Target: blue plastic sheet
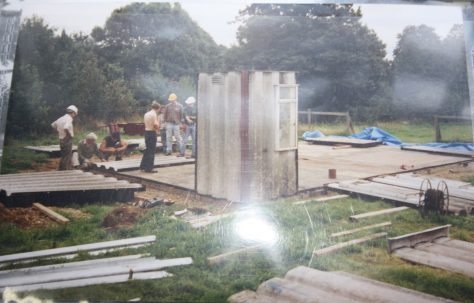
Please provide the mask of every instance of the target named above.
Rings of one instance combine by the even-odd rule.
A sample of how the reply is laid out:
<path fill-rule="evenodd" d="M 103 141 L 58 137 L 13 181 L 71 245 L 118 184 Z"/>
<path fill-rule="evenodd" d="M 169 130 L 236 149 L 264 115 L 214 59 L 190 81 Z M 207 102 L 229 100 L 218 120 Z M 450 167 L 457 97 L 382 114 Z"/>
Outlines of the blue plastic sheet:
<path fill-rule="evenodd" d="M 398 146 L 403 143 L 397 138 L 388 133 L 381 129 L 376 127 L 370 127 L 363 130 L 362 132 L 348 136 L 348 138 L 352 138 L 370 140 L 379 141 L 387 145 L 391 145 Z M 304 139 L 312 138 L 316 138 L 327 137 L 323 133 L 317 130 L 318 131 L 306 131 L 303 135 Z M 330 138 L 339 138 L 342 136 L 327 136 Z"/>
<path fill-rule="evenodd" d="M 367 127 L 362 132 L 346 137 L 347 138 L 352 138 L 379 141 L 386 145 L 391 146 L 422 146 L 440 148 L 463 151 L 474 151 L 474 144 L 468 143 L 460 143 L 456 142 L 448 143 L 437 143 L 415 144 L 406 144 L 404 143 L 396 137 L 385 131 L 379 128 L 375 127 Z M 303 139 L 314 138 L 319 138 L 324 137 L 333 138 L 342 137 L 340 136 L 325 136 L 322 132 L 318 131 L 306 131 L 303 135 Z"/>
<path fill-rule="evenodd" d="M 462 151 L 474 151 L 474 144 L 466 143 L 461 143 L 454 142 L 450 143 L 436 143 L 416 144 L 403 144 L 403 146 L 422 146 L 440 148 Z"/>

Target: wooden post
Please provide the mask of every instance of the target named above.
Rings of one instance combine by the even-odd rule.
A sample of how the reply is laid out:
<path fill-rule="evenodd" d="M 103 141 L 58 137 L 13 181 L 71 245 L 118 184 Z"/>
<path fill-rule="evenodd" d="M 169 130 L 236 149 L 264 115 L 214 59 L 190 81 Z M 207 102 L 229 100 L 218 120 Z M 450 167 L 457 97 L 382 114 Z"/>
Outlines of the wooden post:
<path fill-rule="evenodd" d="M 439 123 L 439 119 L 437 115 L 433 116 L 433 120 L 435 132 L 435 142 L 441 142 L 442 138 L 441 136 L 441 132 Z"/>
<path fill-rule="evenodd" d="M 355 132 L 352 122 L 351 117 L 349 112 L 346 112 L 346 119 L 348 131 L 352 133 L 350 134 L 354 134 Z"/>
<path fill-rule="evenodd" d="M 310 108 L 308 108 L 307 111 L 307 121 L 308 125 L 311 125 L 312 121 L 311 122 L 312 118 L 311 120 L 312 116 L 311 118 L 312 115 L 312 112 Z"/>

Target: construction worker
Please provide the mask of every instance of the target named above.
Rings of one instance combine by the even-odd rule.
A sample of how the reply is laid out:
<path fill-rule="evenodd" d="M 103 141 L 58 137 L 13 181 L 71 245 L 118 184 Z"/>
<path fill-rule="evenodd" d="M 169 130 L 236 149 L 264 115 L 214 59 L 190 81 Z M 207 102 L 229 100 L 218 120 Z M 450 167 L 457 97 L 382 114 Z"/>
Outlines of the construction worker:
<path fill-rule="evenodd" d="M 145 133 L 145 144 L 146 148 L 143 155 L 140 166 L 140 169 L 148 173 L 154 173 L 158 171 L 153 170 L 154 166 L 154 161 L 157 141 L 157 137 L 160 133 L 160 122 L 158 118 L 158 114 L 160 110 L 160 104 L 154 100 L 151 106 L 151 110 L 145 113 L 144 117 Z"/>
<path fill-rule="evenodd" d="M 188 139 L 190 135 L 191 136 L 192 142 L 192 153 L 191 158 L 195 158 L 196 150 L 196 140 L 195 136 L 196 132 L 196 118 L 197 113 L 195 105 L 196 101 L 194 97 L 190 97 L 185 101 L 186 105 L 183 110 L 184 114 L 184 123 L 186 127 L 184 138 L 184 145 L 186 144 Z"/>
<path fill-rule="evenodd" d="M 166 124 L 164 120 L 164 118 L 165 106 L 161 106 L 160 109 L 159 116 L 158 114 L 158 119 L 160 123 L 160 135 L 161 139 L 162 147 L 163 152 L 166 153 Z"/>
<path fill-rule="evenodd" d="M 78 108 L 74 105 L 70 105 L 66 110 L 66 114 L 55 121 L 51 125 L 58 133 L 60 148 L 61 159 L 59 165 L 59 170 L 73 170 L 72 155 L 73 139 L 74 135 L 73 126 L 73 119 L 77 116 L 78 112 Z"/>
<path fill-rule="evenodd" d="M 168 99 L 169 103 L 165 106 L 164 120 L 166 124 L 166 155 L 171 155 L 172 147 L 172 137 L 174 136 L 178 144 L 180 153 L 179 156 L 184 156 L 184 146 L 180 132 L 181 122 L 183 118 L 183 109 L 182 105 L 177 102 L 177 97 L 175 93 L 170 94 Z"/>
<path fill-rule="evenodd" d="M 108 160 L 109 157 L 113 155 L 115 156 L 115 160 L 118 161 L 122 160 L 122 158 L 127 148 L 128 144 L 126 141 L 121 139 L 119 132 L 112 132 L 110 135 L 104 138 L 100 146 L 99 151 L 102 153 L 105 160 Z"/>
<path fill-rule="evenodd" d="M 91 163 L 91 159 L 94 155 L 98 157 L 101 161 L 104 161 L 103 155 L 99 150 L 96 142 L 97 140 L 97 135 L 91 131 L 78 145 L 78 149 L 77 153 L 74 153 L 76 159 L 74 159 L 75 164 L 81 167 L 85 168 L 89 167 Z"/>

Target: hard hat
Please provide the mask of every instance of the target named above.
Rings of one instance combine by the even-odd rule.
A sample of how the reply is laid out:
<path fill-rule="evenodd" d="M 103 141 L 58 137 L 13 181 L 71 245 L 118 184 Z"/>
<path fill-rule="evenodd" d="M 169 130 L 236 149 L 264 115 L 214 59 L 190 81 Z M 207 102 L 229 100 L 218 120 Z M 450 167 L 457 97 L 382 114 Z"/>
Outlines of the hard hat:
<path fill-rule="evenodd" d="M 75 112 L 73 113 L 78 114 L 78 108 L 74 105 L 69 105 L 71 106 L 67 107 L 67 111 L 70 112 Z"/>
<path fill-rule="evenodd" d="M 191 96 L 192 97 L 187 98 L 185 102 L 187 104 L 192 104 L 196 103 L 196 102 L 195 98 Z"/>
<path fill-rule="evenodd" d="M 94 133 L 92 132 L 86 135 L 86 139 L 95 140 L 97 140 L 97 135 Z"/>
<path fill-rule="evenodd" d="M 177 99 L 177 98 L 176 94 L 172 93 L 169 95 L 168 101 L 176 101 Z"/>

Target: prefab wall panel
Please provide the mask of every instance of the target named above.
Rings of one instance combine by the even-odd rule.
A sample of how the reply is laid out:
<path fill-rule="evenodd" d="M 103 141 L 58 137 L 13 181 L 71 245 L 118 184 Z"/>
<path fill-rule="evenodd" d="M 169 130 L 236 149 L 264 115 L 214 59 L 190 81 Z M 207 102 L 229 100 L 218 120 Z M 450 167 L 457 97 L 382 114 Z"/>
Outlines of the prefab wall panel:
<path fill-rule="evenodd" d="M 200 74 L 198 86 L 197 167 L 196 189 L 199 194 L 236 201 L 257 201 L 295 194 L 297 189 L 296 143 L 293 149 L 279 150 L 277 145 L 279 133 L 277 91 L 280 84 L 296 86 L 294 72 L 272 72 L 252 71 L 250 72 L 232 72 L 225 74 Z M 291 121 L 296 122 L 297 103 L 289 115 L 294 115 Z M 296 127 L 292 141 L 296 140 Z"/>

